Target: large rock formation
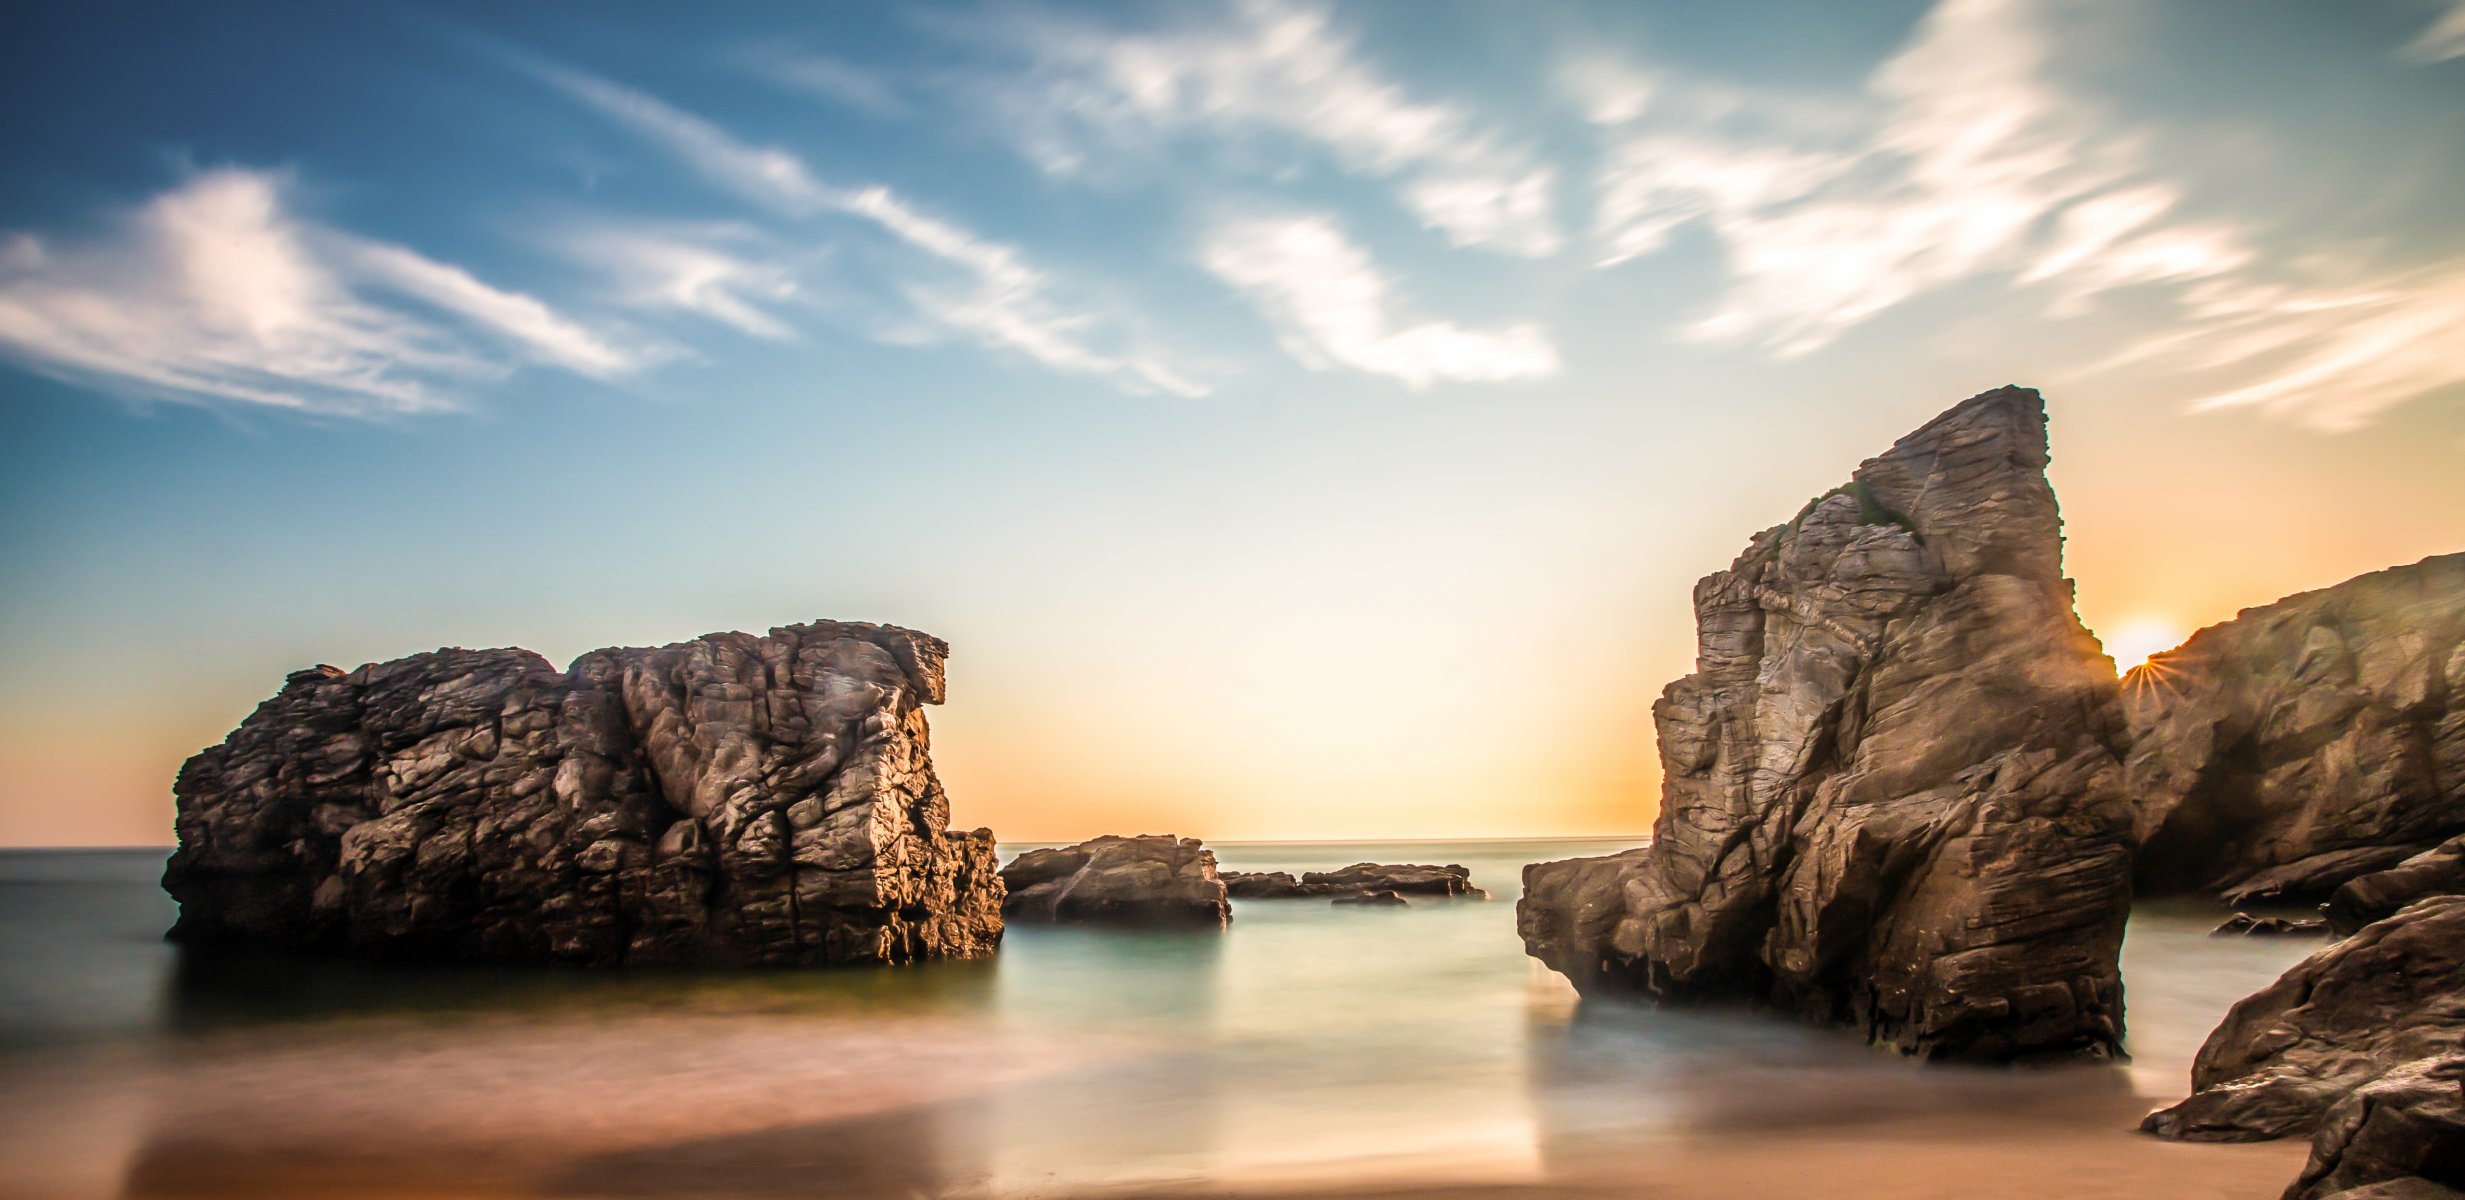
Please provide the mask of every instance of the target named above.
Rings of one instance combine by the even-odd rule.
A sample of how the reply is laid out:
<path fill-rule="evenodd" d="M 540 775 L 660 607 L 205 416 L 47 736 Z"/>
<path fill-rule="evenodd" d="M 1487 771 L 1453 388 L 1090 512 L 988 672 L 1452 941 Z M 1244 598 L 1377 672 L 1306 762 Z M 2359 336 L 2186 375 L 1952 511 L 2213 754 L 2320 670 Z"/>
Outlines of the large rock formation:
<path fill-rule="evenodd" d="M 1485 900 L 1489 898 L 1487 891 L 1471 886 L 1468 868 L 1460 865 L 1380 864 L 1361 862 L 1333 871 L 1303 873 L 1300 877 L 1282 871 L 1221 873 L 1230 896 L 1239 899 L 1266 899 L 1356 897 L 1378 892 Z"/>
<path fill-rule="evenodd" d="M 2459 836 L 2403 861 L 2395 867 L 2352 879 L 2337 888 L 2324 908 L 2328 925 L 2338 935 L 2349 935 L 2368 925 L 2392 915 L 2419 900 L 2440 895 L 2465 894 L 2465 836 Z"/>
<path fill-rule="evenodd" d="M 1735 998 L 1772 1003 L 1919 1055 L 1988 1058 L 2115 1050 L 2123 1033 L 2118 953 L 2128 902 L 2130 812 L 2121 788 L 2121 724 L 2112 665 L 2074 616 L 2048 462 L 2044 408 L 2034 390 L 2007 388 L 1973 397 L 1909 435 L 1787 523 L 1757 535 L 1733 565 L 1697 584 L 1698 670 L 1668 688 L 1654 709 L 1664 776 L 1663 806 L 1648 851 L 1528 868 L 1519 921 L 1529 950 L 1588 990 L 1633 990 L 1675 1000 Z"/>
<path fill-rule="evenodd" d="M 990 831 L 945 832 L 949 805 L 930 764 L 924 705 L 943 700 L 945 643 L 917 632 L 871 624 L 820 622 L 753 635 L 726 632 L 663 648 L 594 650 L 561 671 L 531 651 L 447 649 L 348 671 L 326 666 L 296 673 L 221 744 L 191 758 L 177 777 L 178 842 L 163 883 L 182 906 L 176 938 L 418 957 L 593 963 L 859 963 L 985 953 L 999 944 L 1001 892 Z"/>
<path fill-rule="evenodd" d="M 2126 769 L 2138 812 L 2139 880 L 2142 891 L 2212 890 L 2239 900 L 2274 897 L 2321 901 L 2350 879 L 2394 866 L 2465 830 L 2465 553 L 2434 557 L 2245 611 L 2134 670 L 2124 683 L 2124 705 L 2134 738 Z"/>
<path fill-rule="evenodd" d="M 2285 1200 L 2456 1200 L 2465 1190 L 2465 1058 L 2441 1058 L 2409 1063 L 2354 1091 L 2331 1109 L 2315 1136 L 2306 1168 L 2284 1194 Z"/>
<path fill-rule="evenodd" d="M 2268 987 L 2238 1002 L 2196 1055 L 2192 1076 L 2193 1096 L 2148 1116 L 2141 1128 L 2162 1137 L 2208 1141 L 2255 1141 L 2310 1132 L 2349 1092 L 2410 1062 L 2465 1051 L 2465 895 L 2426 900 L 2304 959 Z"/>
<path fill-rule="evenodd" d="M 1221 928 L 1231 919 L 1226 887 L 1219 877 L 1214 856 L 1199 840 L 1157 835 L 1130 837 L 1106 835 L 1072 846 L 1032 850 L 1022 853 L 1000 872 L 1008 890 L 1003 915 L 1017 922 L 1185 925 Z"/>

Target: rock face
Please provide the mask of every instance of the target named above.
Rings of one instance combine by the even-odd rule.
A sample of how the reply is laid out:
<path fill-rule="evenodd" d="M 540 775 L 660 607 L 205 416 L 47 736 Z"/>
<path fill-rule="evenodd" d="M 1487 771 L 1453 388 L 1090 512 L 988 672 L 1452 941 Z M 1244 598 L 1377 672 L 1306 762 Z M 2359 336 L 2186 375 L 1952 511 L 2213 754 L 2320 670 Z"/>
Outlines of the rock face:
<path fill-rule="evenodd" d="M 1053 923 L 1096 922 L 1125 924 L 1223 926 L 1231 919 L 1226 887 L 1218 873 L 1213 854 L 1196 839 L 1178 839 L 1168 834 L 1127 837 L 1107 835 L 1069 847 L 1032 850 L 1021 854 L 1000 873 L 1009 890 L 1002 912 L 1011 921 Z"/>
<path fill-rule="evenodd" d="M 2404 861 L 2391 869 L 2357 877 L 2336 888 L 2325 908 L 2328 925 L 2338 935 L 2349 935 L 2375 921 L 2381 920 L 2422 899 L 2440 895 L 2465 894 L 2465 835 Z"/>
<path fill-rule="evenodd" d="M 176 782 L 178 845 L 163 882 L 182 910 L 173 936 L 192 943 L 239 943 L 408 957 L 611 964 L 838 964 L 981 954 L 998 946 L 1000 892 L 990 831 L 945 832 L 949 805 L 930 763 L 924 705 L 943 700 L 946 643 L 911 630 L 857 623 L 819 622 L 752 634 L 717 634 L 662 648 L 594 650 L 562 672 L 531 651 L 449 649 L 347 671 L 327 666 L 297 673 L 223 742 L 189 759 Z"/>
<path fill-rule="evenodd" d="M 2143 891 L 2209 890 L 2238 900 L 2269 897 L 2322 901 L 2346 881 L 2394 866 L 2465 830 L 2465 553 L 2430 558 L 2249 610 L 2135 669 L 2125 682 L 2124 705 L 2133 736 L 2127 769 L 2137 811 L 2138 882 Z"/>
<path fill-rule="evenodd" d="M 1362 895 L 1382 891 L 1395 893 L 1486 900 L 1489 893 L 1470 884 L 1468 868 L 1460 865 L 1380 864 L 1361 862 L 1330 872 L 1306 872 L 1297 879 L 1288 872 L 1226 872 L 1222 875 L 1231 896 L 1240 899 L 1274 899 Z"/>
<path fill-rule="evenodd" d="M 2141 1128 L 2158 1136 L 2203 1141 L 2255 1141 L 2309 1132 L 2349 1093 L 2407 1063 L 2465 1052 L 2465 896 L 2442 896 L 2418 903 L 2308 957 L 2269 987 L 2237 1003 L 2195 1058 L 2190 1098 L 2148 1116 Z"/>
<path fill-rule="evenodd" d="M 2365 1200 L 2433 1200 L 2464 1195 L 2465 1153 L 2465 1058 L 2424 1059 L 2398 1068 L 2351 1093 L 2330 1110 L 2314 1139 L 2311 1157 L 2302 1173 L 2285 1194 L 2285 1200 Z"/>
<path fill-rule="evenodd" d="M 1375 907 L 1409 907 L 1409 901 L 1391 889 L 1337 896 L 1330 902 L 1335 905 Z"/>
<path fill-rule="evenodd" d="M 1851 483 L 1810 503 L 1793 521 L 1758 534 L 1732 566 L 1697 584 L 1698 671 L 1669 686 L 1654 710 L 1664 777 L 1663 806 L 1647 851 L 1529 868 L 1518 920 L 1529 950 L 1587 991 L 1634 990 L 1673 1000 L 1740 999 L 1774 1004 L 1918 1055 L 1992 1059 L 2117 1049 L 2123 1032 L 2118 953 L 2129 897 L 2130 811 L 2121 787 L 2122 729 L 2111 662 L 2076 619 L 2061 562 L 2061 519 L 2048 482 L 2045 412 L 2037 392 L 2010 387 L 1968 399 L 1857 469 Z"/>

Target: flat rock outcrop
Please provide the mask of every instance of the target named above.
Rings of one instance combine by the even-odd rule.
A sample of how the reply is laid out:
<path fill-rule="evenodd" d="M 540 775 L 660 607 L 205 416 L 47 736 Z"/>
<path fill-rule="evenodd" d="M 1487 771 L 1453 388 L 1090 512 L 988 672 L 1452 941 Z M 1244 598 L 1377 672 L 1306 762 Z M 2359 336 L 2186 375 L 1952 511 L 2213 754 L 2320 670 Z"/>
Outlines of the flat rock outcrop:
<path fill-rule="evenodd" d="M 1297 878 L 1289 872 L 1224 872 L 1222 876 L 1232 897 L 1240 899 L 1273 899 L 1354 896 L 1383 891 L 1402 894 L 1487 900 L 1489 893 L 1470 884 L 1469 869 L 1461 865 L 1381 864 L 1361 862 L 1334 871 L 1306 872 Z"/>
<path fill-rule="evenodd" d="M 1775 1005 L 1921 1056 L 1992 1059 L 2116 1050 L 2124 1027 L 2117 959 L 2129 897 L 2131 813 L 2121 785 L 2122 726 L 2112 665 L 2074 615 L 2048 461 L 2045 410 L 2035 391 L 2008 387 L 1966 400 L 1857 469 L 1850 483 L 1811 502 L 1794 520 L 1756 535 L 1734 564 L 1697 584 L 1698 670 L 1667 689 L 1654 710 L 1664 779 L 1662 808 L 1647 850 L 1529 868 L 1518 921 L 1529 950 L 1587 991 L 1632 991 L 1677 1001 L 1741 1000 Z"/>
<path fill-rule="evenodd" d="M 2404 861 L 2392 868 L 2353 878 L 2338 887 L 2324 908 L 2329 927 L 2338 935 L 2350 935 L 2370 923 L 2381 920 L 2422 899 L 2440 895 L 2465 894 L 2465 836 L 2460 836 Z"/>
<path fill-rule="evenodd" d="M 947 832 L 948 800 L 932 768 L 924 706 L 943 700 L 946 643 L 915 631 L 861 623 L 819 622 L 753 634 L 720 633 L 665 647 L 593 650 L 562 671 L 531 651 L 447 649 L 347 671 L 328 666 L 297 672 L 224 741 L 187 761 L 176 782 L 178 843 L 163 882 L 182 910 L 172 936 L 193 944 L 231 943 L 419 958 L 631 964 L 871 964 L 991 952 L 1001 939 L 1000 890 L 991 832 Z"/>
<path fill-rule="evenodd" d="M 2331 1109 L 2317 1131 L 2306 1168 L 2284 1195 L 2286 1200 L 2437 1200 L 2464 1195 L 2465 1183 L 2465 1057 L 2430 1058 L 2401 1066 L 2353 1091 Z"/>
<path fill-rule="evenodd" d="M 2256 1141 L 2311 1132 L 2348 1094 L 2410 1062 L 2465 1052 L 2465 895 L 2427 899 L 2309 956 L 2268 987 L 2237 1003 L 2200 1049 L 2192 1071 L 2193 1096 L 2147 1116 L 2141 1129 L 2168 1138 L 2208 1141 Z"/>
<path fill-rule="evenodd" d="M 1160 835 L 1129 837 L 1107 835 L 1071 846 L 1024 851 L 1000 872 L 1008 890 L 1003 915 L 1014 922 L 1206 926 L 1220 928 L 1231 919 L 1226 887 L 1217 870 L 1214 855 L 1199 840 Z"/>
<path fill-rule="evenodd" d="M 2465 831 L 2465 554 L 2452 554 L 2378 572 L 2241 613 L 2133 670 L 2124 683 L 2124 706 L 2133 737 L 2126 769 L 2137 810 L 2138 880 L 2142 892 L 2201 890 L 2244 899 L 2325 900 L 2348 880 L 2388 869 Z"/>

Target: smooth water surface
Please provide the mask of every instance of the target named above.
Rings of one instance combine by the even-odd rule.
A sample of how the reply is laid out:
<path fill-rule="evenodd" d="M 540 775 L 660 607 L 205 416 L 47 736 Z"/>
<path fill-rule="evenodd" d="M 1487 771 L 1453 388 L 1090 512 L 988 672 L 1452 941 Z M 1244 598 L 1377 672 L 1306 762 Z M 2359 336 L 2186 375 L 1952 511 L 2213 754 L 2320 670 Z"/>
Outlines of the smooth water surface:
<path fill-rule="evenodd" d="M 275 959 L 191 961 L 159 939 L 172 916 L 156 852 L 0 852 L 0 1196 L 519 1196 L 630 1197 L 1021 1196 L 1408 1186 L 1441 1196 L 1480 1184 L 1532 1195 L 1753 1195 L 1810 1185 L 1840 1195 L 2260 1195 L 2292 1175 L 2300 1147 L 2170 1147 L 2128 1132 L 2137 1113 L 2182 1093 L 2190 1054 L 2231 1002 L 2263 985 L 2317 943 L 2204 937 L 2221 913 L 2207 905 L 2144 906 L 2135 916 L 2124 960 L 2135 1058 L 2130 1064 L 2020 1071 L 1920 1068 L 1832 1034 L 1769 1018 L 1588 1004 L 1520 951 L 1512 911 L 1524 862 L 1624 849 L 1624 842 L 1225 843 L 1225 868 L 1315 870 L 1358 861 L 1464 863 L 1493 901 L 1418 900 L 1408 909 L 1336 907 L 1321 901 L 1239 901 L 1223 934 L 1013 927 L 997 959 L 894 969 L 701 974 L 381 967 Z"/>

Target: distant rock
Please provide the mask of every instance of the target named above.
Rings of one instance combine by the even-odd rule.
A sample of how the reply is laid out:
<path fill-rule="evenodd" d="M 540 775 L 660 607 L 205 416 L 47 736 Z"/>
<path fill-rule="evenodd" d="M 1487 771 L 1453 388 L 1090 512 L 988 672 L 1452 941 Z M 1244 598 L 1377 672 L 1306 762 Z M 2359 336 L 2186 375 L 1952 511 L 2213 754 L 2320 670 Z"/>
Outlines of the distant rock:
<path fill-rule="evenodd" d="M 1106 835 L 1072 846 L 1023 852 L 1000 872 L 1008 890 L 1002 913 L 1012 922 L 1125 924 L 1222 927 L 1231 919 L 1226 886 L 1219 876 L 1213 854 L 1199 840 L 1160 835 L 1129 837 Z"/>
<path fill-rule="evenodd" d="M 1238 899 L 1320 898 L 1388 891 L 1404 894 L 1486 900 L 1489 893 L 1470 884 L 1468 868 L 1460 865 L 1380 864 L 1362 862 L 1333 871 L 1305 873 L 1297 878 L 1288 872 L 1223 872 L 1222 877 L 1231 896 Z"/>
<path fill-rule="evenodd" d="M 2330 1110 L 2314 1137 L 2310 1160 L 2285 1195 L 2286 1200 L 2446 1200 L 2464 1195 L 2465 1150 L 2465 1056 L 2424 1059 L 2401 1066 L 2350 1093 Z"/>
<path fill-rule="evenodd" d="M 2465 831 L 2465 554 L 2451 554 L 2377 572 L 2246 611 L 2133 670 L 2124 683 L 2124 705 L 2133 738 L 2126 767 L 2137 810 L 2138 883 L 2141 893 L 2206 890 L 2238 903 L 2258 899 L 2326 900 L 2347 881 L 2389 869 Z"/>
<path fill-rule="evenodd" d="M 1337 905 L 1375 907 L 1409 907 L 1409 901 L 1391 889 L 1365 893 L 1336 896 L 1330 903 Z"/>
<path fill-rule="evenodd" d="M 2325 908 L 2328 923 L 2338 935 L 2348 935 L 2373 922 L 2384 919 L 2419 900 L 2438 895 L 2465 894 L 2465 836 L 2459 836 L 2388 869 L 2352 878 L 2337 888 Z"/>
<path fill-rule="evenodd" d="M 2128 902 L 2131 813 L 2121 785 L 2122 726 L 2112 665 L 2073 614 L 2039 395 L 2010 387 L 1971 398 L 1925 425 L 1784 524 L 1756 535 L 1734 564 L 1697 584 L 1698 671 L 1670 686 L 1654 709 L 1665 787 L 1649 849 L 1529 868 L 1518 922 L 1529 950 L 1585 990 L 1771 1004 L 1921 1056 L 1990 1059 L 2116 1051 L 2123 1035 L 2118 956 Z"/>
<path fill-rule="evenodd" d="M 2211 937 L 2237 936 L 2246 937 L 2327 936 L 2330 931 L 2326 920 L 2319 918 L 2299 919 L 2275 916 L 2257 916 L 2248 913 L 2238 912 L 2211 930 Z"/>
<path fill-rule="evenodd" d="M 424 958 L 629 964 L 863 964 L 990 952 L 999 944 L 1001 892 L 990 831 L 945 832 L 949 805 L 930 763 L 924 706 L 943 700 L 946 643 L 908 629 L 819 621 L 753 634 L 720 633 L 661 648 L 595 650 L 561 671 L 530 651 L 448 649 L 346 671 L 327 666 L 297 673 L 221 744 L 190 758 L 176 781 L 178 844 L 163 881 L 182 909 L 173 936 L 192 944 L 236 943 Z"/>
<path fill-rule="evenodd" d="M 2364 1085 L 2418 1060 L 2465 1052 L 2465 895 L 2427 899 L 2309 956 L 2268 987 L 2237 1003 L 2201 1048 L 2192 1071 L 2193 1096 L 2147 1116 L 2141 1129 L 2164 1137 L 2201 1141 L 2255 1141 L 2311 1132 L 2333 1106 Z"/>

